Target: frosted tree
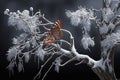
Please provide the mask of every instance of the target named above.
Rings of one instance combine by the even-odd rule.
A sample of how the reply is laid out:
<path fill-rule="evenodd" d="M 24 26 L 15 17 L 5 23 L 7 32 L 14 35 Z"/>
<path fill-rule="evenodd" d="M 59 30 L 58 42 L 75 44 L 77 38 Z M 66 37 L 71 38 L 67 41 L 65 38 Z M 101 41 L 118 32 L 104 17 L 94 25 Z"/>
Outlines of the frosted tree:
<path fill-rule="evenodd" d="M 17 29 L 22 31 L 22 33 L 18 36 L 14 38 L 13 39 L 13 45 L 8 51 L 7 58 L 10 63 L 7 68 L 13 73 L 13 69 L 15 66 L 18 67 L 19 72 L 24 70 L 24 65 L 23 67 L 24 62 L 28 63 L 31 56 L 35 56 L 38 60 L 38 65 L 40 60 L 45 62 L 41 66 L 39 71 L 34 78 L 34 80 L 37 79 L 41 78 L 41 74 L 42 70 L 47 63 L 52 59 L 54 55 L 58 55 L 56 57 L 47 71 L 43 76 L 42 79 L 43 80 L 52 67 L 54 67 L 57 72 L 59 72 L 59 68 L 75 60 L 79 62 L 74 65 L 79 65 L 83 63 L 88 65 L 93 71 L 100 79 L 101 80 L 117 80 L 115 75 L 114 68 L 114 50 L 120 43 L 120 32 L 118 26 L 119 28 L 120 22 L 120 17 L 119 13 L 120 1 L 118 0 L 103 0 L 103 6 L 102 8 L 98 10 L 94 9 L 88 9 L 81 7 L 80 6 L 78 10 L 74 11 L 67 10 L 66 12 L 66 16 L 71 19 L 70 20 L 72 25 L 74 26 L 78 26 L 82 25 L 83 27 L 82 26 L 83 31 L 82 32 L 83 36 L 81 40 L 81 44 L 82 44 L 84 49 L 86 50 L 90 50 L 88 46 L 94 46 L 95 44 L 94 40 L 95 39 L 90 36 L 91 26 L 92 21 L 96 22 L 98 35 L 100 38 L 101 57 L 99 60 L 95 60 L 90 57 L 87 55 L 78 53 L 75 47 L 74 38 L 71 32 L 61 27 L 61 21 L 59 20 L 55 21 L 57 22 L 52 22 L 47 19 L 40 11 L 33 13 L 33 9 L 31 6 L 30 10 L 25 10 L 21 12 L 19 10 L 16 12 L 10 12 L 7 8 L 4 13 L 9 16 L 8 24 L 12 26 L 15 26 Z M 69 36 L 69 40 L 67 40 L 63 39 L 64 34 L 68 34 Z M 98 12 L 101 12 L 101 18 L 98 18 L 96 14 L 94 14 Z M 62 58 L 66 57 L 70 59 L 67 61 L 63 61 Z M 66 49 L 62 46 L 65 45 L 70 46 L 68 47 L 70 48 Z M 47 56 L 49 56 L 50 57 L 46 59 L 48 60 L 43 59 Z"/>

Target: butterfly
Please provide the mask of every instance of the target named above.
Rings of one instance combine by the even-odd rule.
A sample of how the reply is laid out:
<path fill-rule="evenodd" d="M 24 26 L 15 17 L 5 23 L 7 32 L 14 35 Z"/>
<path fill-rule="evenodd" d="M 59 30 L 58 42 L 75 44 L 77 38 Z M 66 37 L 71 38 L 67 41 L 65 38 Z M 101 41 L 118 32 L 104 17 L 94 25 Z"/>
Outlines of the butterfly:
<path fill-rule="evenodd" d="M 48 32 L 44 41 L 45 44 L 49 44 L 54 42 L 56 40 L 60 39 L 62 36 L 61 25 L 62 27 L 61 22 L 60 20 L 57 20 L 52 26 Z"/>

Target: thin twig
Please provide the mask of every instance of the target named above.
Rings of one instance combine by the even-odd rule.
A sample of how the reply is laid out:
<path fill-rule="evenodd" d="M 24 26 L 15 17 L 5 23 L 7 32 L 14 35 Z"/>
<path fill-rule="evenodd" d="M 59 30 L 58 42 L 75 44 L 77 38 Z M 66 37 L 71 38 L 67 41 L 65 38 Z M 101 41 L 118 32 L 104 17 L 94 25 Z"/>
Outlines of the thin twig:
<path fill-rule="evenodd" d="M 42 17 L 43 19 L 49 23 L 54 24 L 54 23 L 50 21 L 43 16 Z"/>
<path fill-rule="evenodd" d="M 81 62 L 80 60 L 80 62 L 75 64 L 75 65 L 79 65 L 85 62 L 83 59 Z"/>
<path fill-rule="evenodd" d="M 60 42 L 63 42 L 71 46 L 71 45 L 68 41 L 61 39 Z"/>
<path fill-rule="evenodd" d="M 46 23 L 42 24 L 39 24 L 39 26 L 43 26 L 52 25 L 54 23 Z"/>
<path fill-rule="evenodd" d="M 42 64 L 40 69 L 39 72 L 37 74 L 34 78 L 33 80 L 36 80 L 37 77 L 38 77 L 38 79 L 40 78 L 41 75 L 41 72 L 42 72 L 43 68 L 52 58 L 54 55 L 53 53 L 42 66 Z M 39 76 L 39 77 L 38 76 Z"/>
<path fill-rule="evenodd" d="M 43 80 L 44 80 L 48 73 L 54 65 L 54 63 L 52 63 L 52 64 L 44 75 L 42 79 Z"/>
<path fill-rule="evenodd" d="M 67 32 L 70 36 L 70 38 L 73 38 L 72 33 L 69 31 L 65 29 L 61 29 L 62 31 Z"/>
<path fill-rule="evenodd" d="M 45 24 L 43 27 L 44 29 L 49 31 L 50 29 L 46 27 L 45 28 Z"/>
<path fill-rule="evenodd" d="M 59 65 L 61 66 L 64 66 L 69 63 L 76 59 L 76 57 L 73 57 L 73 58 L 69 60 L 63 64 Z"/>

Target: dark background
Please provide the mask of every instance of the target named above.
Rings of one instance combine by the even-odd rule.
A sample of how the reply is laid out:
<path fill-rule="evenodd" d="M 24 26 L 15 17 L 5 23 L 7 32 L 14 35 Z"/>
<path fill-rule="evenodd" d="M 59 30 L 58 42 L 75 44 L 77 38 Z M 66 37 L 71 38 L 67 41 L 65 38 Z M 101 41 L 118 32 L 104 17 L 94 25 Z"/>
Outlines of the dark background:
<path fill-rule="evenodd" d="M 96 43 L 95 47 L 91 48 L 91 52 L 83 49 L 81 44 L 80 41 L 82 37 L 81 30 L 81 26 L 75 27 L 70 24 L 70 20 L 65 16 L 65 12 L 67 9 L 70 10 L 77 10 L 80 5 L 84 7 L 91 8 L 95 7 L 94 8 L 98 9 L 102 7 L 102 0 L 0 0 L 0 80 L 32 80 L 38 71 L 36 63 L 35 63 L 32 58 L 31 60 L 28 64 L 24 63 L 25 71 L 24 73 L 21 72 L 20 74 L 15 68 L 14 76 L 10 77 L 9 76 L 9 71 L 5 68 L 7 67 L 9 63 L 6 59 L 6 54 L 8 49 L 12 46 L 11 41 L 12 38 L 15 37 L 18 31 L 14 28 L 10 26 L 8 26 L 7 22 L 9 17 L 3 14 L 5 9 L 8 8 L 12 11 L 20 10 L 29 9 L 30 6 L 34 7 L 34 12 L 38 11 L 40 9 L 42 13 L 44 13 L 46 18 L 47 18 L 52 21 L 59 19 L 62 21 L 62 27 L 68 30 L 70 30 L 75 38 L 76 48 L 79 53 L 86 54 L 95 59 L 96 60 L 97 60 L 101 57 L 100 56 L 99 39 L 96 33 L 95 28 L 96 25 L 93 22 L 92 26 L 92 30 L 91 33 L 90 33 L 92 37 L 95 37 L 95 43 Z M 56 73 L 52 67 L 52 69 L 48 74 L 45 80 L 99 80 L 99 79 L 92 71 L 88 66 L 84 64 L 76 66 L 74 64 L 74 62 L 60 68 L 60 73 Z M 119 46 L 115 51 L 115 71 L 118 79 L 119 78 L 120 78 L 120 54 L 119 48 L 120 50 Z M 48 67 L 46 67 L 43 72 L 45 72 L 47 68 Z M 99 14 L 98 16 L 100 16 Z"/>

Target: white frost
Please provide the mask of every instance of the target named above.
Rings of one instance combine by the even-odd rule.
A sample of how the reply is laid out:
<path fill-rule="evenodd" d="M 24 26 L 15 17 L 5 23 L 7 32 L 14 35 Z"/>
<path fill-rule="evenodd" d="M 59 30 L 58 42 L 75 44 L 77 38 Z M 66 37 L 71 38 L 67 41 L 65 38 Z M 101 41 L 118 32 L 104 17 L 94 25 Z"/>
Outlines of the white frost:
<path fill-rule="evenodd" d="M 108 22 L 113 18 L 114 14 L 114 12 L 110 9 L 112 8 L 107 7 L 109 8 L 104 8 L 102 11 L 104 21 Z"/>
<path fill-rule="evenodd" d="M 37 49 L 36 54 L 38 57 L 39 58 L 43 61 L 44 60 L 45 52 L 42 48 L 38 48 L 38 51 Z"/>
<path fill-rule="evenodd" d="M 25 53 L 25 62 L 28 63 L 30 58 L 29 52 L 25 52 L 24 55 Z"/>
<path fill-rule="evenodd" d="M 11 61 L 17 54 L 18 49 L 15 47 L 13 47 L 8 50 L 7 59 L 9 61 Z"/>
<path fill-rule="evenodd" d="M 23 64 L 22 62 L 18 62 L 18 71 L 20 72 L 24 69 Z"/>
<path fill-rule="evenodd" d="M 30 11 L 33 11 L 33 7 L 30 7 Z"/>
<path fill-rule="evenodd" d="M 103 59 L 98 60 L 100 61 L 96 61 L 94 66 L 92 67 L 94 68 L 99 67 L 103 69 L 105 72 L 106 69 Z"/>
<path fill-rule="evenodd" d="M 11 43 L 16 44 L 18 44 L 20 42 L 16 39 L 18 38 L 13 38 L 13 42 Z"/>
<path fill-rule="evenodd" d="M 13 12 L 7 13 L 10 11 L 6 9 L 4 13 L 8 15 L 9 15 L 9 17 L 8 24 L 12 26 L 17 26 L 17 29 L 20 30 L 24 30 L 26 32 L 30 32 L 34 33 L 35 31 L 33 30 L 36 30 L 39 19 L 39 17 L 35 15 L 30 16 L 30 14 L 29 10 L 24 10 L 21 12 L 18 10 L 17 12 Z M 32 6 L 30 9 L 32 10 Z"/>
<path fill-rule="evenodd" d="M 106 1 L 106 5 L 107 7 L 111 4 L 111 0 L 104 0 L 105 3 Z"/>
<path fill-rule="evenodd" d="M 115 27 L 115 25 L 114 24 L 110 22 L 108 26 L 109 29 L 113 30 Z"/>
<path fill-rule="evenodd" d="M 105 48 L 111 48 L 119 42 L 120 42 L 120 33 L 112 33 L 112 34 L 107 36 L 106 39 L 105 39 L 101 42 L 101 46 Z"/>
<path fill-rule="evenodd" d="M 61 59 L 59 58 L 58 57 L 55 61 L 55 71 L 59 73 L 60 63 L 61 65 Z"/>
<path fill-rule="evenodd" d="M 4 12 L 4 14 L 8 14 L 10 10 L 8 9 L 7 8 Z"/>
<path fill-rule="evenodd" d="M 82 44 L 84 49 L 90 49 L 87 47 L 92 46 L 92 48 L 95 44 L 94 41 L 91 37 L 84 35 L 81 41 Z"/>
<path fill-rule="evenodd" d="M 13 67 L 14 68 L 16 63 L 15 62 L 11 62 L 7 67 L 7 68 L 9 71 L 13 71 Z"/>
<path fill-rule="evenodd" d="M 90 27 L 91 23 L 90 21 L 91 19 L 95 19 L 93 11 L 89 9 L 90 10 L 84 9 L 86 8 L 79 7 L 79 9 L 74 12 L 68 11 L 70 10 L 66 11 L 66 14 L 69 19 L 70 17 L 71 23 L 72 25 L 77 26 L 80 24 L 81 24 L 85 27 L 87 31 L 90 31 Z"/>
<path fill-rule="evenodd" d="M 102 27 L 99 27 L 99 31 L 101 35 L 104 34 L 106 34 L 108 31 L 108 27 L 104 22 Z"/>

